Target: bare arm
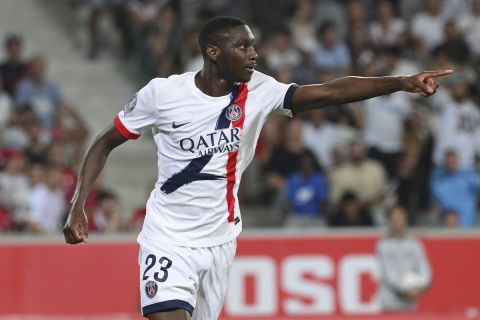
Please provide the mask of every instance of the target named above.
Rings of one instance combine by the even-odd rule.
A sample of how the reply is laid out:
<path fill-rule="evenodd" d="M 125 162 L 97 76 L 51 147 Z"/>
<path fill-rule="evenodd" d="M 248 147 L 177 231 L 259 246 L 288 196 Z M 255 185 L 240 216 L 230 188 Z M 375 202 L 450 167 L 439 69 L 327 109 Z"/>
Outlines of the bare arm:
<path fill-rule="evenodd" d="M 368 99 L 374 97 L 400 91 L 418 93 L 424 96 L 428 96 L 434 93 L 438 86 L 435 78 L 449 74 L 453 72 L 452 70 L 443 70 L 441 71 L 427 71 L 408 76 L 365 77 L 356 77 L 352 76 L 340 78 L 323 84 L 308 85 L 299 87 L 295 92 L 293 98 L 293 110 L 294 114 L 303 111 L 333 105 L 341 104 Z"/>
<path fill-rule="evenodd" d="M 83 160 L 80 171 L 76 187 L 75 193 L 72 200 L 71 207 L 63 232 L 67 243 L 74 244 L 87 241 L 88 235 L 88 222 L 84 210 L 84 203 L 91 188 L 96 179 L 102 170 L 111 151 L 128 140 L 119 133 L 112 123 L 97 136 L 95 140 L 88 150 Z"/>

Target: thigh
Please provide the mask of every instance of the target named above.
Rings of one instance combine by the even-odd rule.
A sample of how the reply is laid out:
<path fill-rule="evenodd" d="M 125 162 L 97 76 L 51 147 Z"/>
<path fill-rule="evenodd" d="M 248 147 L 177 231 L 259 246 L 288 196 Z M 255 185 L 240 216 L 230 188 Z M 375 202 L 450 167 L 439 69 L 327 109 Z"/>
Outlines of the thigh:
<path fill-rule="evenodd" d="M 197 302 L 196 307 L 193 313 L 192 320 L 217 320 L 222 308 L 227 289 L 230 271 L 232 266 L 236 251 L 236 239 L 225 244 L 209 248 L 206 248 L 205 259 L 209 259 L 210 262 L 206 270 L 199 279 L 199 286 L 197 296 Z"/>
<path fill-rule="evenodd" d="M 186 312 L 191 315 L 196 304 L 196 289 L 198 282 L 198 277 L 197 272 L 191 265 L 187 263 L 189 252 L 188 248 L 159 243 L 149 239 L 144 239 L 140 244 L 140 253 L 139 257 L 140 271 L 140 287 L 142 314 L 152 319 L 188 319 L 183 316 Z"/>

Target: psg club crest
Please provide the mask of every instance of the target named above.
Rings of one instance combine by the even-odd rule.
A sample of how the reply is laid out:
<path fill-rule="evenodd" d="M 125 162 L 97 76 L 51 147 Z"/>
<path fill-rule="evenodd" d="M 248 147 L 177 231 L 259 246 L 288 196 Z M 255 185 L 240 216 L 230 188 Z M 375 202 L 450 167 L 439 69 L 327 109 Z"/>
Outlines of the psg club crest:
<path fill-rule="evenodd" d="M 229 106 L 226 111 L 226 116 L 228 120 L 232 121 L 236 121 L 240 119 L 242 115 L 242 111 L 240 107 L 236 104 L 233 104 Z"/>
<path fill-rule="evenodd" d="M 137 94 L 135 94 L 126 105 L 125 105 L 123 109 L 124 113 L 124 115 L 126 115 L 134 110 L 136 106 L 137 100 Z"/>
<path fill-rule="evenodd" d="M 158 290 L 157 282 L 149 280 L 145 285 L 145 291 L 146 295 L 150 298 L 153 298 L 156 294 Z"/>

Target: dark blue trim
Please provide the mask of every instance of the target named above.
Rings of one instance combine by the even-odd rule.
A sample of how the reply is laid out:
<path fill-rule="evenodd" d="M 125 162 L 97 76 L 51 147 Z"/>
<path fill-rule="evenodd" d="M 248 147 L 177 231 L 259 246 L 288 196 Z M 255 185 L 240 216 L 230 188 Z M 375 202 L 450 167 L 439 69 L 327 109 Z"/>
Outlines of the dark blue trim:
<path fill-rule="evenodd" d="M 238 97 L 240 92 L 239 87 L 239 85 L 236 85 L 232 88 L 231 99 L 228 105 L 223 108 L 219 117 L 216 124 L 215 130 L 226 129 L 230 127 L 231 122 L 232 121 L 227 118 L 226 114 L 228 107 L 230 107 L 235 101 Z"/>
<path fill-rule="evenodd" d="M 189 313 L 192 317 L 194 307 L 187 302 L 182 300 L 174 299 L 176 300 L 170 300 L 156 303 L 142 307 L 142 313 L 145 318 L 148 314 L 149 314 L 157 312 L 162 312 L 171 311 L 177 309 L 183 309 L 189 312 Z"/>
<path fill-rule="evenodd" d="M 296 84 L 292 84 L 288 89 L 285 95 L 283 104 L 283 108 L 286 109 L 293 111 L 292 109 L 293 107 L 293 96 L 295 92 L 299 87 L 300 86 Z"/>
<path fill-rule="evenodd" d="M 164 182 L 160 189 L 164 194 L 169 194 L 175 191 L 181 187 L 195 181 L 204 180 L 217 180 L 224 179 L 225 176 L 216 175 L 207 173 L 201 173 L 202 169 L 206 166 L 213 156 L 213 154 L 209 154 L 195 159 L 190 162 L 185 168 L 178 172 L 173 175 Z"/>

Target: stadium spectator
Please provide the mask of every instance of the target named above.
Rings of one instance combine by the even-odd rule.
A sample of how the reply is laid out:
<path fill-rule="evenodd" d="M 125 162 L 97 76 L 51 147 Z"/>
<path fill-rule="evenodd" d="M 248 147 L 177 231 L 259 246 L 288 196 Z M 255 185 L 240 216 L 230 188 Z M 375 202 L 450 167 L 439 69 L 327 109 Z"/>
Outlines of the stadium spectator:
<path fill-rule="evenodd" d="M 325 23 L 329 21 L 335 21 L 336 25 L 336 30 L 338 33 L 338 37 L 344 39 L 348 31 L 348 26 L 346 13 L 344 8 L 344 4 L 338 1 L 334 0 L 323 0 L 321 1 L 315 1 L 314 11 L 314 15 L 316 23 L 320 26 Z"/>
<path fill-rule="evenodd" d="M 105 233 L 117 232 L 123 230 L 123 214 L 118 198 L 113 193 L 106 191 L 102 191 L 97 197 L 98 206 L 93 212 L 90 221 L 90 230 Z"/>
<path fill-rule="evenodd" d="M 442 213 L 443 219 L 443 226 L 444 226 L 448 228 L 457 228 L 461 225 L 460 224 L 458 216 L 458 213 L 452 210 L 449 210 L 444 213 Z"/>
<path fill-rule="evenodd" d="M 458 216 L 459 223 L 461 227 L 472 227 L 476 225 L 477 202 L 480 194 L 480 180 L 474 169 L 459 169 L 459 159 L 455 151 L 450 150 L 445 153 L 443 166 L 436 168 L 432 176 L 431 184 L 432 196 L 434 201 L 439 207 L 441 212 L 455 211 Z"/>
<path fill-rule="evenodd" d="M 467 13 L 460 15 L 456 17 L 456 23 L 460 30 L 464 35 L 467 42 L 474 56 L 478 58 L 480 57 L 480 0 L 473 0 L 471 10 L 467 11 Z"/>
<path fill-rule="evenodd" d="M 328 198 L 328 188 L 326 179 L 322 173 L 313 153 L 309 149 L 305 149 L 300 156 L 298 169 L 289 176 L 286 184 L 285 195 L 287 203 L 290 208 L 290 213 L 286 222 L 287 226 L 317 226 L 326 224 L 326 202 Z"/>
<path fill-rule="evenodd" d="M 400 38 L 405 31 L 406 27 L 405 22 L 394 15 L 394 9 L 391 2 L 387 0 L 383 0 L 377 3 L 376 18 L 369 26 L 370 36 L 372 41 L 375 46 L 395 45 L 399 43 Z"/>
<path fill-rule="evenodd" d="M 459 167 L 462 169 L 469 169 L 474 166 L 475 156 L 479 153 L 480 121 L 480 112 L 477 105 L 473 102 L 469 94 L 469 82 L 465 76 L 457 73 L 450 78 L 446 82 L 448 89 L 447 91 L 440 90 L 439 94 L 430 100 L 437 114 L 435 129 L 435 142 L 433 158 L 436 165 L 441 165 L 443 161 L 443 157 L 446 151 L 452 149 L 456 149 L 459 160 Z"/>
<path fill-rule="evenodd" d="M 2 80 L 4 90 L 11 96 L 13 97 L 17 86 L 21 80 L 27 73 L 27 67 L 26 63 L 22 59 L 22 53 L 23 45 L 21 35 L 12 34 L 7 37 L 5 41 L 6 57 L 6 61 L 0 64 L 0 77 Z"/>
<path fill-rule="evenodd" d="M 303 144 L 312 151 L 315 156 L 317 162 L 321 164 L 322 168 L 328 171 L 334 165 L 334 153 L 336 146 L 336 139 L 337 131 L 335 125 L 325 120 L 325 110 L 311 110 L 309 113 L 309 121 L 304 123 L 302 133 Z"/>
<path fill-rule="evenodd" d="M 366 2 L 361 0 L 351 0 L 347 2 L 345 10 L 347 15 L 348 26 L 351 33 L 357 26 L 366 25 L 367 21 L 367 15 Z"/>
<path fill-rule="evenodd" d="M 443 41 L 444 33 L 444 27 L 445 19 L 441 14 L 440 0 L 423 0 L 424 9 L 413 16 L 411 23 L 411 31 L 415 41 L 415 45 L 417 53 L 421 58 L 425 58 L 432 49 Z"/>
<path fill-rule="evenodd" d="M 293 45 L 291 37 L 289 32 L 287 28 L 283 28 L 276 31 L 272 36 L 271 47 L 270 45 L 269 52 L 266 62 L 269 68 L 277 72 L 282 69 L 289 69 L 298 66 L 300 63 L 301 56 L 299 52 Z"/>
<path fill-rule="evenodd" d="M 11 121 L 12 113 L 14 109 L 13 102 L 9 95 L 5 92 L 3 86 L 2 79 L 0 76 L 0 135 L 3 135 L 5 129 L 10 122 Z"/>
<path fill-rule="evenodd" d="M 2 172 L 0 172 L 0 207 L 4 208 L 10 214 L 13 221 L 18 225 L 24 222 L 30 189 L 28 179 L 26 172 L 27 161 L 24 155 L 16 151 L 10 151 L 7 157 L 5 166 Z"/>
<path fill-rule="evenodd" d="M 437 52 L 440 51 L 446 53 L 451 61 L 456 64 L 462 64 L 470 62 L 470 49 L 468 44 L 465 40 L 464 37 L 457 28 L 456 23 L 452 20 L 450 20 L 445 23 L 444 27 L 445 33 L 445 38 L 443 42 L 438 45 L 435 49 Z"/>
<path fill-rule="evenodd" d="M 161 8 L 157 22 L 151 27 L 154 29 L 145 36 L 145 43 L 148 49 L 148 53 L 145 58 L 151 64 L 144 66 L 149 70 L 155 71 L 154 72 L 153 76 L 158 75 L 162 77 L 167 77 L 172 74 L 178 73 L 178 66 L 180 62 L 179 53 L 182 39 L 181 32 L 181 27 L 178 23 L 177 13 L 173 7 L 169 5 L 166 5 Z"/>
<path fill-rule="evenodd" d="M 333 227 L 345 227 L 368 226 L 373 226 L 373 221 L 368 211 L 362 204 L 359 200 L 355 193 L 349 192 L 345 192 L 342 196 L 337 208 L 337 209 L 331 217 L 330 220 L 329 225 Z"/>
<path fill-rule="evenodd" d="M 128 57 L 132 52 L 133 42 L 131 26 L 130 12 L 125 0 L 89 0 L 85 2 L 88 12 L 88 45 L 87 58 L 92 59 L 98 58 L 101 47 L 100 40 L 100 33 L 101 20 L 105 13 L 106 12 L 111 14 L 113 21 L 120 34 L 122 41 L 123 56 Z"/>
<path fill-rule="evenodd" d="M 40 55 L 35 55 L 30 61 L 28 67 L 28 76 L 23 79 L 19 84 L 15 94 L 15 102 L 18 108 L 22 109 L 28 106 L 31 106 L 36 116 L 39 120 L 42 126 L 50 129 L 54 127 L 56 112 L 63 102 L 63 99 L 57 86 L 45 77 L 46 61 L 44 57 Z"/>
<path fill-rule="evenodd" d="M 334 205 L 338 204 L 343 194 L 347 192 L 353 192 L 359 198 L 363 205 L 370 206 L 376 205 L 383 199 L 386 182 L 386 174 L 381 164 L 374 160 L 367 158 L 366 153 L 365 146 L 362 142 L 357 140 L 351 143 L 350 148 L 350 160 L 333 171 L 330 177 L 330 199 Z"/>
<path fill-rule="evenodd" d="M 387 235 L 377 243 L 376 250 L 376 254 L 379 264 L 381 272 L 380 281 L 380 301 L 383 312 L 401 311 L 405 311 L 414 309 L 417 301 L 422 297 L 430 286 L 431 278 L 430 266 L 422 245 L 420 241 L 409 235 L 407 231 L 408 215 L 404 208 L 396 206 L 390 209 L 388 213 L 388 223 L 389 227 Z"/>
<path fill-rule="evenodd" d="M 129 2 L 129 7 L 134 30 L 138 36 L 143 37 L 147 34 L 153 30 L 156 21 L 159 16 L 161 8 L 164 2 L 165 1 L 149 0 L 134 0 Z"/>
<path fill-rule="evenodd" d="M 86 140 L 88 139 L 89 130 L 84 120 L 80 115 L 72 106 L 63 105 L 57 112 L 57 122 L 53 132 L 52 133 L 52 138 L 56 141 L 63 142 L 66 146 L 67 149 L 71 151 L 70 163 L 74 168 L 78 167 L 82 159 Z"/>
<path fill-rule="evenodd" d="M 304 148 L 302 141 L 302 129 L 303 123 L 299 120 L 291 120 L 288 124 L 285 134 L 284 141 L 284 145 L 279 145 L 273 150 L 271 154 L 265 170 L 266 172 L 267 183 L 270 188 L 282 192 L 286 185 L 287 177 L 298 168 L 299 160 Z"/>
<path fill-rule="evenodd" d="M 349 47 L 349 51 L 352 63 L 352 67 L 354 72 L 359 74 L 363 74 L 363 67 L 367 65 L 373 61 L 375 54 L 367 31 L 367 27 L 363 24 L 355 24 L 347 36 L 347 43 Z"/>
<path fill-rule="evenodd" d="M 408 219 L 412 222 L 417 222 L 417 217 L 419 213 L 426 212 L 430 207 L 430 183 L 429 183 L 432 166 L 432 155 L 433 143 L 431 131 L 427 124 L 427 116 L 421 112 L 413 112 L 407 119 L 403 138 L 404 150 L 399 162 L 397 177 L 398 182 L 396 191 L 397 201 L 402 207 L 406 208 L 408 213 L 412 215 Z"/>
<path fill-rule="evenodd" d="M 26 226 L 29 231 L 33 233 L 53 233 L 59 231 L 64 221 L 66 210 L 66 202 L 61 187 L 61 168 L 57 167 L 49 167 L 46 171 L 46 176 L 45 183 L 41 183 L 34 186 L 28 200 L 29 207 L 26 219 Z"/>
<path fill-rule="evenodd" d="M 315 49 L 316 41 L 315 33 L 316 29 L 314 18 L 313 4 L 312 0 L 300 0 L 295 3 L 295 8 L 292 17 L 289 23 L 289 28 L 292 39 L 296 48 L 300 49 L 301 51 L 311 53 Z"/>
<path fill-rule="evenodd" d="M 339 37 L 337 31 L 337 27 L 335 23 L 330 21 L 327 21 L 322 24 L 318 31 L 318 40 L 316 48 L 314 52 L 314 60 L 316 68 L 323 72 L 326 71 L 334 72 L 336 74 L 348 74 L 351 63 L 349 51 L 346 45 Z"/>
<path fill-rule="evenodd" d="M 309 52 L 300 52 L 301 56 L 301 60 L 300 64 L 292 69 L 292 77 L 294 82 L 300 85 L 310 84 L 315 82 L 318 77 L 318 75 L 315 69 L 313 58 L 313 55 Z"/>
<path fill-rule="evenodd" d="M 69 162 L 65 153 L 65 149 L 66 145 L 61 142 L 55 142 L 50 145 L 46 151 L 45 159 L 48 166 L 53 166 L 61 168 L 61 188 L 67 203 L 71 200 L 74 194 L 76 182 L 77 182 L 77 176 L 73 167 L 69 165 Z"/>
<path fill-rule="evenodd" d="M 364 140 L 369 149 L 368 154 L 370 158 L 379 161 L 383 166 L 390 178 L 394 178 L 396 174 L 399 158 L 403 149 L 403 141 L 404 123 L 406 119 L 411 111 L 411 105 L 408 97 L 400 93 L 393 94 L 375 98 L 364 101 L 362 108 L 359 108 L 363 116 Z"/>

